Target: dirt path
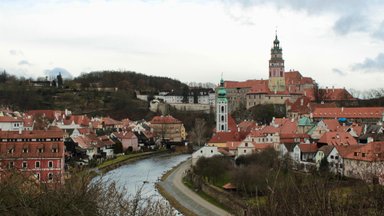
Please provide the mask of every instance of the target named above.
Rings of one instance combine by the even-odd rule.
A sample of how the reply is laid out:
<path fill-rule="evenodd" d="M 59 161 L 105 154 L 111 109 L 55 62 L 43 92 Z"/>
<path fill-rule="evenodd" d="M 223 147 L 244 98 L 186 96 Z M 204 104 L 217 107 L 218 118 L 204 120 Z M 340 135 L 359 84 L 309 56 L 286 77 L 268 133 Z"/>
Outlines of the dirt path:
<path fill-rule="evenodd" d="M 187 187 L 182 183 L 182 179 L 184 176 L 186 170 L 190 168 L 191 164 L 191 160 L 188 160 L 182 164 L 173 171 L 164 181 L 159 183 L 159 184 L 163 189 L 183 206 L 188 209 L 195 214 L 200 216 L 226 216 L 231 214 L 224 210 L 210 203 L 198 195 Z"/>

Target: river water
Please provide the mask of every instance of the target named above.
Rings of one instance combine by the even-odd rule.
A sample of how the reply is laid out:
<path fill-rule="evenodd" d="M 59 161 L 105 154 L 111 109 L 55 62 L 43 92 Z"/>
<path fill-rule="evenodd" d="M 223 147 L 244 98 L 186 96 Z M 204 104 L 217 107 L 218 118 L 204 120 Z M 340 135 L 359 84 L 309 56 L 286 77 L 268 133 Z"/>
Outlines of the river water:
<path fill-rule="evenodd" d="M 160 180 L 161 177 L 164 173 L 180 163 L 186 160 L 191 155 L 187 154 L 177 155 L 166 154 L 164 155 L 160 155 L 154 156 L 150 158 L 145 159 L 136 161 L 107 172 L 102 178 L 105 180 L 111 180 L 115 182 L 119 188 L 125 188 L 129 195 L 134 196 L 138 190 L 142 187 L 141 192 L 142 196 L 145 197 L 161 198 L 161 195 L 157 191 L 155 187 L 155 183 Z"/>

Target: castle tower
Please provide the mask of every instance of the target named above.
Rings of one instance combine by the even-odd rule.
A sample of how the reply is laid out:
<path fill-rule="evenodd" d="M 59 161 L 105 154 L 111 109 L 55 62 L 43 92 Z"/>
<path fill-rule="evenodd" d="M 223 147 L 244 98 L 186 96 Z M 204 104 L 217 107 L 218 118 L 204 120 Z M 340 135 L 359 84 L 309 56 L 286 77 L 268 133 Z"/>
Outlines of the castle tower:
<path fill-rule="evenodd" d="M 269 82 L 268 84 L 270 91 L 285 91 L 285 87 L 284 66 L 284 61 L 282 55 L 282 49 L 276 33 L 275 39 L 273 43 L 273 47 L 271 49 L 271 58 L 269 61 Z"/>
<path fill-rule="evenodd" d="M 227 93 L 224 87 L 224 82 L 222 77 L 221 79 L 220 86 L 218 89 L 218 94 L 216 104 L 216 132 L 227 132 L 228 130 L 228 103 L 227 96 L 226 98 Z"/>

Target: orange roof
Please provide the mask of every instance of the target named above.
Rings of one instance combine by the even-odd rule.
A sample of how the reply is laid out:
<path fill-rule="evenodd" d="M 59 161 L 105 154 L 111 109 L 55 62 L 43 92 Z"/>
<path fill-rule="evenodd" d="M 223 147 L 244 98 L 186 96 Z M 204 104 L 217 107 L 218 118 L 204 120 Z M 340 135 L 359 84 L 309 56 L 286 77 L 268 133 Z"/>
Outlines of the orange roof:
<path fill-rule="evenodd" d="M 121 122 L 116 120 L 109 117 L 106 117 L 102 118 L 101 122 L 105 124 L 104 125 L 110 126 L 113 125 L 119 125 L 123 124 Z"/>
<path fill-rule="evenodd" d="M 334 119 L 326 119 L 322 120 L 330 131 L 333 132 L 331 131 L 335 131 L 341 126 L 338 121 L 339 120 Z"/>
<path fill-rule="evenodd" d="M 252 121 L 243 121 L 239 123 L 238 126 L 238 127 L 240 130 L 241 131 L 249 132 L 257 127 L 257 126 L 256 122 Z"/>
<path fill-rule="evenodd" d="M 85 115 L 73 115 L 66 117 L 63 121 L 64 125 L 69 125 L 73 122 L 78 125 L 85 126 L 89 126 L 90 119 Z"/>
<path fill-rule="evenodd" d="M 137 139 L 136 135 L 132 132 L 114 132 L 113 135 L 118 138 L 121 139 L 135 139 L 135 138 Z"/>
<path fill-rule="evenodd" d="M 299 98 L 291 105 L 291 107 L 290 111 L 292 112 L 296 112 L 300 114 L 308 114 L 310 113 L 310 109 L 309 104 L 311 100 L 307 97 L 303 96 Z"/>
<path fill-rule="evenodd" d="M 52 120 L 60 118 L 63 113 L 64 115 L 64 112 L 59 110 L 31 110 L 25 113 L 32 116 L 41 115 L 46 117 L 47 118 Z"/>
<path fill-rule="evenodd" d="M 315 109 L 313 113 L 313 117 L 322 118 L 381 118 L 384 111 L 384 107 L 352 107 L 346 108 L 348 107 L 336 108 L 320 108 L 320 107 Z"/>
<path fill-rule="evenodd" d="M 23 120 L 21 119 L 15 118 L 8 116 L 0 116 L 0 122 L 23 122 Z"/>
<path fill-rule="evenodd" d="M 274 147 L 273 144 L 269 143 L 254 143 L 254 146 L 256 150 L 263 150 L 268 148 L 272 148 Z"/>
<path fill-rule="evenodd" d="M 21 131 L 21 133 L 18 132 L 20 131 L 0 131 L 0 138 L 5 139 L 9 138 L 18 139 L 24 139 L 44 138 L 63 138 L 64 134 L 62 130 L 34 130 L 32 131 Z"/>
<path fill-rule="evenodd" d="M 241 141 L 242 139 L 240 133 L 233 131 L 229 132 L 219 132 L 215 133 L 209 141 L 208 143 L 226 143 L 230 141 Z"/>
<path fill-rule="evenodd" d="M 299 147 L 301 152 L 308 153 L 313 153 L 317 152 L 318 149 L 317 144 L 299 144 L 298 147 Z"/>
<path fill-rule="evenodd" d="M 231 183 L 228 183 L 222 186 L 224 189 L 229 190 L 235 189 L 238 188 Z"/>
<path fill-rule="evenodd" d="M 384 142 L 372 142 L 362 145 L 351 146 L 345 147 L 336 147 L 342 157 L 346 159 L 358 160 L 367 161 L 383 161 L 384 159 Z"/>
<path fill-rule="evenodd" d="M 268 80 L 249 80 L 245 81 L 241 81 L 243 82 L 235 81 L 225 81 L 224 83 L 224 87 L 227 88 L 251 88 L 255 86 L 262 85 L 264 85 L 268 83 Z"/>
<path fill-rule="evenodd" d="M 319 143 L 336 146 L 339 145 L 356 145 L 358 144 L 356 140 L 352 137 L 352 135 L 347 132 L 325 132 L 321 137 L 318 142 Z"/>
<path fill-rule="evenodd" d="M 153 119 L 149 122 L 152 124 L 179 124 L 183 123 L 179 120 L 169 115 L 167 116 L 157 116 L 153 117 Z"/>
<path fill-rule="evenodd" d="M 347 100 L 356 100 L 346 89 L 338 88 L 327 89 L 319 89 L 319 95 L 323 101 L 330 101 Z"/>

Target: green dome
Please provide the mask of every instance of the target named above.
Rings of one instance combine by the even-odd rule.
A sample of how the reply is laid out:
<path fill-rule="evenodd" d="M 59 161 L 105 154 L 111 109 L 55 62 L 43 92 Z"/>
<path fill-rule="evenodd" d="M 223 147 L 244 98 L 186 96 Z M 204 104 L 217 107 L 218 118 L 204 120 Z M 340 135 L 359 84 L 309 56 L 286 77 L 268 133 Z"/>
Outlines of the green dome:
<path fill-rule="evenodd" d="M 226 97 L 227 92 L 226 91 L 224 88 L 220 88 L 218 91 L 218 96 L 221 97 Z"/>

